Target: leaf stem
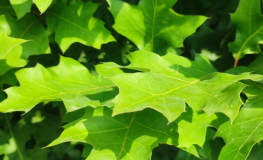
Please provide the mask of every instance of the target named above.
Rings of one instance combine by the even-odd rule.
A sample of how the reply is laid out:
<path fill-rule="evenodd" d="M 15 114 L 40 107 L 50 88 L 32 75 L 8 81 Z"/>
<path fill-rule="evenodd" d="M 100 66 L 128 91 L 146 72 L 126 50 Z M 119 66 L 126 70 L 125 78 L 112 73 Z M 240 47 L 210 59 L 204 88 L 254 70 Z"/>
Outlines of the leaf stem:
<path fill-rule="evenodd" d="M 237 67 L 240 55 L 241 54 L 238 54 L 235 60 L 234 67 Z"/>

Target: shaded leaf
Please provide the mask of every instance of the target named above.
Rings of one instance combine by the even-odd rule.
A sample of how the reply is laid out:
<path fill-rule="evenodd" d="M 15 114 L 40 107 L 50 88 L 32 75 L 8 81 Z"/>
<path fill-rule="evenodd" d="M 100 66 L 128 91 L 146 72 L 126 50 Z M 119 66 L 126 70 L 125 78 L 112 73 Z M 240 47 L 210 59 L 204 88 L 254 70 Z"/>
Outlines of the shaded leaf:
<path fill-rule="evenodd" d="M 228 45 L 233 54 L 236 60 L 235 66 L 236 65 L 237 65 L 238 60 L 244 56 L 246 54 L 258 53 L 259 51 L 258 47 L 257 45 L 262 43 L 263 27 L 263 18 L 261 14 L 260 7 L 260 1 L 256 0 L 249 0 L 251 1 L 244 0 L 240 0 L 240 3 L 235 13 L 231 15 L 231 21 L 236 27 L 236 40 Z"/>
<path fill-rule="evenodd" d="M 138 6 L 133 6 L 119 0 L 107 0 L 110 6 L 110 11 L 113 15 L 115 20 L 113 27 L 117 32 L 131 40 L 141 50 L 145 50 L 157 52 L 161 52 L 165 51 L 169 47 L 173 47 L 177 48 L 183 46 L 183 42 L 185 38 L 195 32 L 195 30 L 207 19 L 202 16 L 186 16 L 180 15 L 172 10 L 171 8 L 177 0 L 164 1 L 160 0 L 143 0 L 139 2 Z"/>
<path fill-rule="evenodd" d="M 9 14 L 14 15 L 15 14 L 12 6 L 11 5 L 9 0 L 1 0 L 0 3 L 0 14 Z"/>
<path fill-rule="evenodd" d="M 25 59 L 32 55 L 36 55 L 46 53 L 50 53 L 48 37 L 49 33 L 39 21 L 41 21 L 39 19 L 32 15 L 27 15 L 21 19 L 17 21 L 14 17 L 7 15 L 4 15 L 0 16 L 0 32 L 4 32 L 9 36 L 16 38 L 19 38 L 27 40 L 29 42 L 22 44 L 23 51 L 22 52 L 22 58 Z"/>
<path fill-rule="evenodd" d="M 107 108 L 98 108 L 94 110 L 88 107 L 84 116 L 80 119 L 70 123 L 64 126 L 65 129 L 58 139 L 52 142 L 49 146 L 51 146 L 70 141 L 86 142 L 92 145 L 93 149 L 88 159 L 107 159 L 111 160 L 118 159 L 150 159 L 152 149 L 159 143 L 164 143 L 177 145 L 177 134 L 175 130 L 177 124 L 173 123 L 167 126 L 167 120 L 159 113 L 149 109 L 137 113 L 125 114 L 112 117 L 111 116 L 112 111 Z M 196 153 L 195 148 L 191 147 L 190 152 Z"/>
<path fill-rule="evenodd" d="M 104 28 L 103 22 L 93 17 L 94 12 L 98 9 L 98 5 L 90 2 L 86 3 L 78 2 L 68 6 L 66 5 L 66 1 L 61 1 L 63 2 L 59 3 L 50 10 L 48 15 L 46 19 L 48 28 L 55 32 L 55 39 L 64 53 L 72 43 L 77 42 L 99 49 L 101 48 L 101 45 L 110 42 L 115 40 L 111 35 L 109 31 Z M 63 5 L 63 9 L 61 8 Z"/>
<path fill-rule="evenodd" d="M 28 160 L 32 159 L 47 160 L 47 156 L 49 149 L 44 150 L 39 146 L 35 146 L 34 149 L 27 149 L 26 146 L 27 141 L 31 139 L 30 138 L 31 134 L 35 131 L 35 129 L 26 124 L 24 120 L 20 119 L 17 123 L 17 124 L 11 122 L 10 118 L 10 115 L 4 114 L 0 114 L 0 117 L 1 121 L 0 126 L 8 126 L 1 130 L 0 131 L 0 143 L 1 141 L 0 150 L 0 155 L 4 154 L 4 159 L 15 160 Z"/>

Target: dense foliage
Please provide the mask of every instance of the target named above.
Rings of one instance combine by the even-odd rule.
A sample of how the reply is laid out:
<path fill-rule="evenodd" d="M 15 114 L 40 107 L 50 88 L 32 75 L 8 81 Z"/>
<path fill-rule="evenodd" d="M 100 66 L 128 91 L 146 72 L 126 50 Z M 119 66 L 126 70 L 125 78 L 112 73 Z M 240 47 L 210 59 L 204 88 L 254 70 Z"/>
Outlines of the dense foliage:
<path fill-rule="evenodd" d="M 263 121 L 263 59 L 261 48 L 263 33 L 262 0 L 256 0 L 58 0 L 0 0 L 0 147 L 0 160 L 79 160 L 83 159 L 106 160 L 188 160 L 201 159 L 214 160 L 257 160 L 262 158 Z"/>

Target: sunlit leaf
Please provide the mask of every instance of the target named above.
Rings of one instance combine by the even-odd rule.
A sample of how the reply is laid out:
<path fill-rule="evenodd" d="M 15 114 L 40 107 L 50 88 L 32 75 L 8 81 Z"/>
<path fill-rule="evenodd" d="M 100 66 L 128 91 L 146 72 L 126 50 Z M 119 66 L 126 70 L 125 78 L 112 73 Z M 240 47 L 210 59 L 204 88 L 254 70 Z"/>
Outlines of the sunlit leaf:
<path fill-rule="evenodd" d="M 68 111 L 72 111 L 88 106 L 99 106 L 99 99 L 101 102 L 105 102 L 111 99 L 116 94 L 116 90 L 113 89 L 114 85 L 111 81 L 106 79 L 99 76 L 92 76 L 86 68 L 77 62 L 72 59 L 68 58 L 60 57 L 60 65 L 46 69 L 38 63 L 36 67 L 23 69 L 17 72 L 16 75 L 20 85 L 19 87 L 11 87 L 4 91 L 8 94 L 8 98 L 0 104 L 0 111 L 2 112 L 23 111 L 27 112 L 40 102 L 49 100 L 54 101 L 63 101 Z"/>
<path fill-rule="evenodd" d="M 26 65 L 26 61 L 20 59 L 22 54 L 22 48 L 21 44 L 27 42 L 26 40 L 13 38 L 9 37 L 3 32 L 1 33 L 0 31 L 0 66 L 1 70 L 0 71 L 0 75 L 2 75 L 9 70 L 14 67 L 24 67 L 22 66 Z"/>
<path fill-rule="evenodd" d="M 252 75 L 248 72 L 244 72 L 242 68 L 237 68 L 227 73 L 221 73 L 215 72 L 215 70 L 204 57 L 199 56 L 192 62 L 182 57 L 175 55 L 176 59 L 171 59 L 168 61 L 151 52 L 145 51 L 138 51 L 132 53 L 130 57 L 131 63 L 128 68 L 144 71 L 149 70 L 149 72 L 135 73 L 121 73 L 108 78 L 113 80 L 120 89 L 119 95 L 114 99 L 115 107 L 112 115 L 138 111 L 147 108 L 151 108 L 156 110 L 164 115 L 171 122 L 180 116 L 185 110 L 185 102 L 192 108 L 197 111 L 204 110 L 209 115 L 217 112 L 221 112 L 228 116 L 232 121 L 236 116 L 242 102 L 240 98 L 240 93 L 246 85 L 238 82 L 239 80 L 246 79 L 253 79 L 258 80 L 262 79 L 262 75 Z M 107 63 L 100 66 L 106 65 L 106 70 L 109 66 Z"/>

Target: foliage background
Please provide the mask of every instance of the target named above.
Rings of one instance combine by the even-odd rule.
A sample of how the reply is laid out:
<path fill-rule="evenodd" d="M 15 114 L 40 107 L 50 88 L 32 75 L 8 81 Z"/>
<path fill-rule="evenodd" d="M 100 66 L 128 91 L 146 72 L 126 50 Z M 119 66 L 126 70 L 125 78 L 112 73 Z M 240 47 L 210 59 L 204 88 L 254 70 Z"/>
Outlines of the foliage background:
<path fill-rule="evenodd" d="M 104 155 L 110 159 L 130 159 L 121 154 L 118 158 L 103 152 L 99 153 L 100 147 L 114 149 L 111 145 L 106 147 L 98 143 L 98 150 L 93 148 L 96 143 L 113 140 L 117 142 L 119 138 L 114 136 L 122 133 L 99 135 L 90 140 L 80 137 L 68 140 L 62 139 L 56 140 L 64 130 L 61 126 L 73 126 L 78 122 L 87 120 L 91 131 L 102 131 L 115 124 L 111 124 L 104 119 L 100 120 L 92 119 L 90 113 L 111 117 L 112 109 L 114 114 L 121 114 L 113 120 L 125 123 L 130 116 L 127 112 L 136 112 L 143 124 L 150 126 L 151 122 L 159 119 L 157 128 L 168 134 L 168 138 L 138 127 L 131 133 L 136 137 L 152 134 L 148 137 L 154 137 L 160 140 L 147 144 L 150 140 L 144 142 L 150 153 L 131 152 L 131 157 L 135 159 L 172 160 L 198 159 L 198 155 L 204 159 L 218 159 L 220 153 L 222 157 L 238 145 L 239 151 L 229 159 L 258 159 L 262 156 L 261 129 L 262 116 L 261 89 L 262 72 L 260 51 L 262 19 L 261 14 L 262 1 L 256 0 L 247 3 L 243 0 L 174 0 L 166 1 L 156 0 L 151 2 L 146 0 L 123 0 L 126 4 L 116 0 L 60 0 L 36 1 L 0 0 L 0 102 L 0 159 L 6 160 L 31 159 L 65 160 L 96 159 L 105 159 Z M 200 108 L 193 111 L 195 103 L 199 104 L 198 96 L 187 101 L 186 112 L 177 114 L 178 110 L 161 111 L 153 104 L 152 108 L 126 109 L 120 108 L 128 104 L 137 93 L 121 84 L 122 79 L 128 82 L 138 73 L 148 74 L 150 68 L 154 73 L 154 67 L 145 65 L 140 61 L 141 55 L 164 70 L 168 70 L 165 62 L 176 60 L 172 62 L 178 70 L 187 73 L 191 72 L 186 68 L 197 69 L 197 72 L 192 72 L 190 78 L 201 78 L 198 74 L 205 71 L 213 73 L 218 79 L 209 81 L 219 94 L 224 91 L 226 99 L 233 99 L 237 113 L 241 104 L 245 106 L 238 114 L 237 119 L 229 110 L 222 111 L 218 109 L 208 118 L 202 117 L 203 121 L 198 121 L 209 109 Z M 156 2 L 157 12 L 162 16 L 156 18 L 155 15 L 149 19 L 159 21 L 151 26 L 147 25 L 147 14 L 143 15 L 141 11 L 149 11 L 149 4 Z M 239 134 L 246 131 L 249 136 L 253 135 L 248 146 L 242 148 L 244 144 L 231 144 L 240 141 L 230 137 L 243 137 Z M 41 98 L 50 94 L 45 87 L 49 87 L 61 93 L 73 92 L 63 97 L 55 97 Z M 232 131 L 230 121 L 235 124 L 252 122 Z M 115 98 L 118 94 L 120 89 L 127 93 L 130 97 Z M 184 15 L 179 21 L 170 21 L 176 13 Z M 68 132 L 70 135 L 81 132 L 81 125 Z M 104 88 L 89 92 L 90 86 L 107 86 Z M 25 97 L 37 98 L 33 103 L 24 103 Z M 165 87 L 169 81 L 154 81 L 160 86 Z M 179 142 L 171 142 L 174 136 L 179 136 Z M 74 84 L 74 80 L 93 85 Z M 159 23 L 167 17 L 168 25 Z M 139 86 L 143 87 L 147 83 L 142 80 Z M 225 79 L 232 81 L 224 87 Z M 136 32 L 143 29 L 143 36 Z M 151 51 L 157 54 L 152 55 L 144 51 Z M 145 130 L 145 133 L 137 133 L 137 130 Z M 185 136 L 187 140 L 180 140 L 180 136 Z M 33 85 L 33 80 L 42 85 Z M 84 88 L 88 92 L 78 93 Z M 249 6 L 251 7 L 249 13 L 245 12 Z M 255 112 L 259 121 L 255 122 Z M 141 150 L 139 146 L 135 146 L 135 150 Z M 253 20 L 246 22 L 248 16 Z M 90 106 L 99 108 L 94 111 Z M 154 32 L 160 29 L 160 35 Z M 248 24 L 252 27 L 247 32 Z M 232 67 L 238 62 L 238 67 Z M 248 110 L 254 107 L 258 110 Z M 148 40 L 147 35 L 153 36 Z M 191 127 L 187 128 L 187 121 Z M 60 85 L 54 85 L 53 81 Z M 224 146 L 229 148 L 222 150 Z M 143 80 L 152 82 L 150 79 Z M 230 73 L 232 77 L 225 74 Z M 222 129 L 218 130 L 220 124 Z M 230 132 L 225 133 L 224 129 Z M 215 87 L 216 82 L 219 87 Z"/>

